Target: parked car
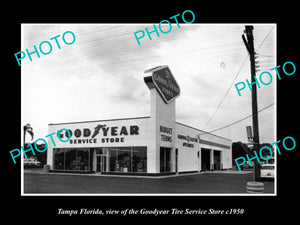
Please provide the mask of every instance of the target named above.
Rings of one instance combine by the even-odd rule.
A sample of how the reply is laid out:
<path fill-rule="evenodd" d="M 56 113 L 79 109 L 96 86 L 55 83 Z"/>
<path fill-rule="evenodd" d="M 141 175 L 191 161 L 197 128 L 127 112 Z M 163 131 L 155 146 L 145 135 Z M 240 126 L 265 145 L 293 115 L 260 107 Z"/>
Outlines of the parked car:
<path fill-rule="evenodd" d="M 43 164 L 34 158 L 29 158 L 25 159 L 24 157 L 24 165 L 25 169 L 27 167 L 41 167 L 42 165 Z"/>
<path fill-rule="evenodd" d="M 275 164 L 265 164 L 261 166 L 261 178 L 269 178 L 274 179 L 275 173 Z"/>

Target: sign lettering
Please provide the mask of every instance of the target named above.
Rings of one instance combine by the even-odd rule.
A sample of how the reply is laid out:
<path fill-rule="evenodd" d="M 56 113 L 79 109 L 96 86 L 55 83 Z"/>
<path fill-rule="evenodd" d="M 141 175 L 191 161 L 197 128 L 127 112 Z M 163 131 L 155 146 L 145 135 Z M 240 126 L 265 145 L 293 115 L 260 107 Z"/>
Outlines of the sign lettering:
<path fill-rule="evenodd" d="M 161 141 L 170 142 L 172 142 L 172 136 L 165 135 L 166 134 L 170 134 L 172 135 L 172 133 L 173 129 L 171 128 L 166 127 L 162 126 L 160 126 L 160 131 L 161 133 L 165 133 L 165 134 L 161 134 Z"/>
<path fill-rule="evenodd" d="M 153 82 L 163 99 L 167 104 L 179 96 L 180 92 L 180 89 L 168 66 L 163 66 L 153 72 L 152 77 Z"/>
<path fill-rule="evenodd" d="M 57 134 L 61 139 L 65 136 L 69 138 L 70 138 L 70 144 L 83 144 L 106 143 L 116 143 L 125 142 L 125 137 L 129 135 L 139 135 L 139 127 L 135 125 L 132 125 L 128 127 L 124 126 L 120 128 L 117 126 L 108 127 L 104 124 L 100 124 L 95 127 L 93 131 L 92 130 L 88 128 L 78 129 L 78 128 L 72 131 L 73 130 L 68 129 L 68 132 L 62 132 L 58 134 L 57 132 Z M 97 139 L 97 136 L 103 137 L 98 139 Z"/>
<path fill-rule="evenodd" d="M 186 140 L 187 142 L 183 142 L 183 146 L 185 147 L 189 147 L 194 148 L 194 144 L 188 142 L 199 142 L 198 141 L 198 139 L 196 138 L 190 137 L 189 135 L 185 136 L 185 135 L 178 134 L 177 137 L 179 139 Z"/>

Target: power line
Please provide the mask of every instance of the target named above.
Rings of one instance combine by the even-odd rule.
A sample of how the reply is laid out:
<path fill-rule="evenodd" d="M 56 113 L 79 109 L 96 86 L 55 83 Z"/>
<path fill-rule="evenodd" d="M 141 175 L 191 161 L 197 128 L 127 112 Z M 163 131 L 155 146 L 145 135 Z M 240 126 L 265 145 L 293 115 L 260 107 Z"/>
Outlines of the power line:
<path fill-rule="evenodd" d="M 243 67 L 247 60 L 249 56 L 248 54 L 247 56 L 244 60 L 239 70 L 235 76 L 231 84 L 227 90 L 221 101 L 214 112 L 209 120 L 205 125 L 203 129 L 207 128 L 206 127 L 210 122 L 213 118 L 217 111 L 219 109 L 228 93 L 229 93 L 229 91 L 231 87 L 235 81 Z"/>
<path fill-rule="evenodd" d="M 241 71 L 249 56 L 249 53 L 244 60 L 239 70 L 235 76 L 232 82 L 226 92 L 221 101 L 218 105 L 214 112 L 213 113 L 211 117 L 208 121 L 203 128 L 204 130 L 207 126 L 211 121 L 214 117 L 216 113 L 221 106 L 224 101 L 224 100 L 229 92 L 229 91 L 234 83 L 236 79 Z M 266 36 L 260 44 L 257 49 L 258 51 L 260 48 L 266 40 L 272 31 L 273 31 L 274 27 L 273 25 L 272 27 Z"/>
<path fill-rule="evenodd" d="M 273 30 L 275 26 L 272 26 L 272 27 L 264 39 L 258 47 L 257 49 L 258 51 L 268 37 Z"/>
<path fill-rule="evenodd" d="M 251 114 L 247 116 L 232 123 L 227 125 L 211 131 L 207 132 L 204 131 L 202 134 L 207 133 L 212 133 L 220 130 L 231 126 L 240 122 L 253 116 L 252 114 Z M 258 109 L 258 113 L 274 105 L 276 103 L 273 103 L 259 110 Z"/>

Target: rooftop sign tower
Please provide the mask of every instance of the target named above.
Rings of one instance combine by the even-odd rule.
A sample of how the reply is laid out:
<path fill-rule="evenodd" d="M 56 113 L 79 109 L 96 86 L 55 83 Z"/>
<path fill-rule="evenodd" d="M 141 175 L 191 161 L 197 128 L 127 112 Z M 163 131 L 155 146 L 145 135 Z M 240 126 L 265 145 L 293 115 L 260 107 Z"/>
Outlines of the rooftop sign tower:
<path fill-rule="evenodd" d="M 145 71 L 145 73 L 151 72 L 152 73 L 152 77 L 144 77 L 145 81 L 149 88 L 150 88 L 148 84 L 153 83 L 156 88 L 164 101 L 168 104 L 169 103 L 180 95 L 180 89 L 168 66 L 164 65 L 166 66 L 159 66 Z"/>
<path fill-rule="evenodd" d="M 175 99 L 180 95 L 180 89 L 168 66 L 159 66 L 145 71 L 145 73 L 151 73 L 151 76 L 144 77 L 144 81 L 150 90 L 151 94 L 151 117 L 150 121 L 151 131 L 151 135 L 153 135 L 153 140 L 155 140 L 150 148 L 151 155 L 148 155 L 148 164 L 152 171 L 147 171 L 152 173 L 171 172 L 177 172 L 175 162 L 171 165 L 167 164 L 175 161 L 176 153 L 176 129 L 176 122 Z M 167 169 L 162 164 L 168 165 Z"/>

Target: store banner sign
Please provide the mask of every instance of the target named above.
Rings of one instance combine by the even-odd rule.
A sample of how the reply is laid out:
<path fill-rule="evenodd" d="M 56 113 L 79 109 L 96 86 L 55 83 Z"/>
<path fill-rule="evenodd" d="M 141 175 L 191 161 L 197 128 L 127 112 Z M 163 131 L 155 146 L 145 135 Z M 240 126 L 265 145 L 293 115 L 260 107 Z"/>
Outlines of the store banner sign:
<path fill-rule="evenodd" d="M 160 66 L 150 69 L 144 72 L 152 72 L 152 79 L 155 86 L 158 91 L 163 99 L 167 104 L 169 103 L 180 95 L 180 89 L 168 66 L 167 65 L 163 66 Z"/>
<path fill-rule="evenodd" d="M 155 71 L 152 75 L 153 82 L 155 85 L 157 89 L 166 103 L 168 103 L 175 99 L 175 98 L 179 96 L 180 93 L 180 89 L 168 66 L 164 66 L 159 70 Z"/>
<path fill-rule="evenodd" d="M 108 126 L 104 124 L 98 124 L 98 125 L 93 128 L 94 129 L 86 128 L 78 128 L 68 129 L 69 133 L 68 135 L 68 132 L 62 133 L 62 132 L 59 134 L 62 139 L 65 135 L 67 137 L 70 138 L 69 144 L 84 144 L 107 143 L 114 143 L 125 142 L 125 137 L 131 135 L 139 135 L 139 126 L 135 125 L 125 126 Z M 68 137 L 70 133 L 71 137 Z"/>

